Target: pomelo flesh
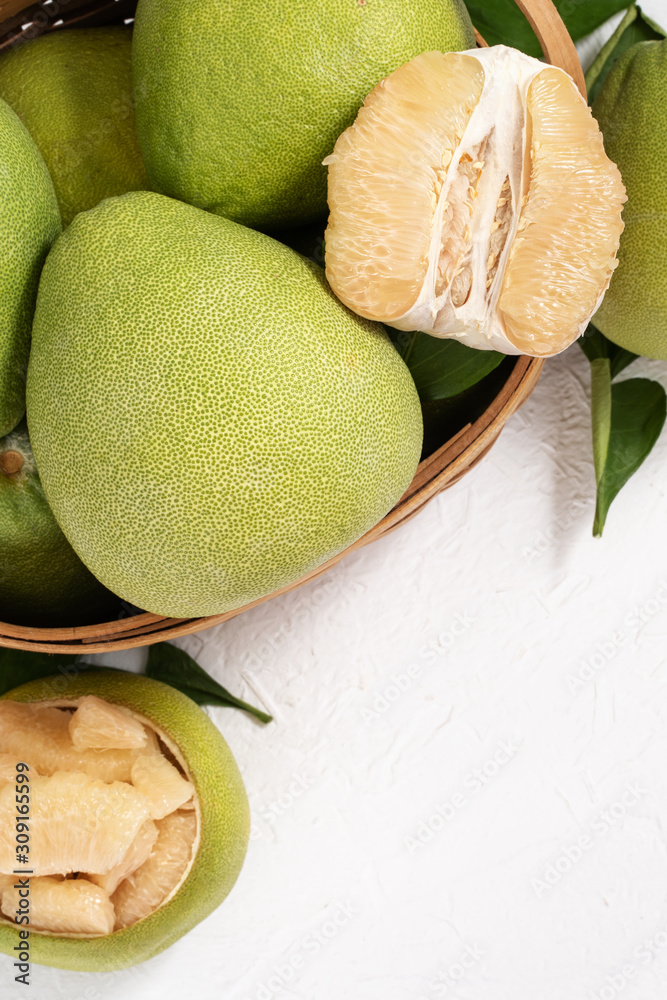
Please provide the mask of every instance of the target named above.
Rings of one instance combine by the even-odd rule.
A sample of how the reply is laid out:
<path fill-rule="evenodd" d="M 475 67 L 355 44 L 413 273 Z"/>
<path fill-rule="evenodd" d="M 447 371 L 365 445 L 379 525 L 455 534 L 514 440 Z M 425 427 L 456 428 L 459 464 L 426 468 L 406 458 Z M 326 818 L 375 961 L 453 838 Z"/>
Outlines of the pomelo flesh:
<path fill-rule="evenodd" d="M 111 591 L 145 610 L 172 617 L 212 615 L 244 605 L 290 583 L 344 549 L 388 512 L 409 485 L 420 457 L 423 427 L 419 400 L 409 372 L 381 327 L 354 316 L 331 294 L 321 270 L 272 238 L 154 193 L 130 193 L 76 217 L 50 255 L 40 285 L 28 381 L 28 422 L 45 492 L 59 524 L 82 560 Z"/>
<path fill-rule="evenodd" d="M 326 173 L 320 162 L 332 149 L 338 135 L 352 122 L 366 94 L 380 79 L 417 54 L 429 49 L 463 49 L 474 45 L 473 27 L 462 0 L 326 0 L 298 5 L 274 3 L 240 4 L 230 0 L 208 0 L 206 5 L 178 0 L 140 0 L 136 11 L 133 58 L 139 138 L 153 189 L 259 229 L 302 224 L 326 216 Z"/>
<path fill-rule="evenodd" d="M 115 917 L 114 908 L 107 893 L 96 885 L 83 878 L 59 880 L 51 877 L 36 877 L 30 879 L 30 927 L 36 930 L 47 930 L 51 933 L 71 933 L 91 935 L 107 935 L 113 931 Z M 20 887 L 13 885 L 3 891 L 1 897 L 1 913 L 12 920 L 18 911 Z"/>
<path fill-rule="evenodd" d="M 353 126 L 345 131 L 328 159 L 330 216 L 326 234 L 326 272 L 332 287 L 345 304 L 362 315 L 399 328 L 454 338 L 472 347 L 541 356 L 556 354 L 581 335 L 605 291 L 615 267 L 625 192 L 617 167 L 606 157 L 599 129 L 571 79 L 564 72 L 503 45 L 460 53 L 426 52 L 395 71 L 368 96 Z"/>

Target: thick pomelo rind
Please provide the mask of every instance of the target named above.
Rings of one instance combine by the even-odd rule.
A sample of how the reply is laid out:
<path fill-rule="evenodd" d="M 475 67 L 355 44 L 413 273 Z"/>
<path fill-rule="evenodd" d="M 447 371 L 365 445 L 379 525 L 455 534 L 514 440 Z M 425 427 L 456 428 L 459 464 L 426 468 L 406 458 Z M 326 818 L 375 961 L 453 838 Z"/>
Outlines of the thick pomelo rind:
<path fill-rule="evenodd" d="M 40 283 L 28 379 L 28 422 L 42 483 L 57 520 L 85 565 L 114 593 L 149 612 L 183 618 L 212 615 L 245 605 L 291 583 L 353 543 L 388 512 L 408 488 L 420 458 L 423 427 L 419 400 L 411 375 L 382 328 L 354 315 L 335 298 L 319 268 L 269 237 L 158 194 L 131 193 L 76 217 L 51 252 Z"/>
<path fill-rule="evenodd" d="M 320 164 L 342 131 L 352 122 L 366 94 L 385 76 L 425 49 L 465 49 L 474 45 L 474 31 L 462 0 L 425 0 L 419 4 L 395 0 L 375 0 L 371 3 L 331 0 L 287 9 L 278 4 L 235 5 L 228 0 L 212 0 L 205 7 L 176 0 L 140 0 L 136 13 L 133 57 L 139 139 L 153 189 L 259 228 L 306 224 L 326 215 L 326 173 Z"/>
<path fill-rule="evenodd" d="M 667 138 L 667 44 L 666 40 L 637 43 L 620 57 L 605 80 L 593 106 L 593 112 L 601 127 L 607 153 L 618 165 L 627 189 L 628 199 L 624 212 L 625 229 L 621 239 L 618 257 L 619 264 L 601 306 L 593 318 L 594 325 L 613 342 L 637 354 L 667 360 Z"/>
<path fill-rule="evenodd" d="M 58 968 L 102 972 L 125 968 L 149 959 L 171 945 L 217 908 L 231 890 L 240 872 L 246 854 L 250 825 L 249 807 L 241 776 L 227 743 L 206 714 L 186 696 L 166 685 L 140 675 L 108 671 L 68 678 L 63 676 L 32 682 L 7 693 L 3 698 L 15 701 L 69 703 L 89 693 L 125 707 L 169 737 L 167 744 L 178 752 L 195 787 L 199 805 L 199 847 L 187 877 L 174 896 L 161 908 L 135 925 L 102 938 L 61 937 L 35 932 L 31 934 L 31 953 L 33 962 Z M 0 922 L 0 951 L 11 956 L 19 942 L 18 928 Z"/>
<path fill-rule="evenodd" d="M 148 183 L 136 135 L 131 63 L 132 33 L 128 28 L 111 26 L 50 33 L 9 49 L 0 55 L 0 95 L 20 116 L 41 152 L 51 173 L 64 225 L 68 225 L 77 213 L 92 208 L 104 198 L 147 187 Z"/>
<path fill-rule="evenodd" d="M 2 198 L 0 202 L 0 299 L 2 306 L 0 317 L 0 437 L 4 437 L 15 428 L 25 413 L 25 374 L 28 362 L 31 327 L 40 272 L 49 249 L 61 230 L 61 221 L 54 187 L 45 162 L 26 128 L 14 112 L 4 101 L 0 100 L 0 161 L 2 165 Z"/>

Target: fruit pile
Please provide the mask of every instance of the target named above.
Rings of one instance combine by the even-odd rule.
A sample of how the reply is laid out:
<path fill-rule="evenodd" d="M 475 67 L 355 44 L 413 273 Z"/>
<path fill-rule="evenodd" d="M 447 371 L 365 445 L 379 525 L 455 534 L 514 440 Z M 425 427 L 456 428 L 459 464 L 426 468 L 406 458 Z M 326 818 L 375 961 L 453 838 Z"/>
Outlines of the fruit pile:
<path fill-rule="evenodd" d="M 54 31 L 0 54 L 0 150 L 4 164 L 0 238 L 10 248 L 0 268 L 0 540 L 6 564 L 0 574 L 0 618 L 21 625 L 67 626 L 99 621 L 136 608 L 166 617 L 191 618 L 232 611 L 294 582 L 352 544 L 392 508 L 411 482 L 423 449 L 428 400 L 421 398 L 395 331 L 420 331 L 492 354 L 557 354 L 583 333 L 615 270 L 625 192 L 618 170 L 606 155 L 596 122 L 567 74 L 505 45 L 476 51 L 471 21 L 461 0 L 410 5 L 401 0 L 351 4 L 330 0 L 291 19 L 289 32 L 277 30 L 276 8 L 263 4 L 248 12 L 225 0 L 200 5 L 168 0 L 139 0 L 133 29 L 115 27 Z M 326 222 L 326 272 L 289 246 L 299 226 Z"/>

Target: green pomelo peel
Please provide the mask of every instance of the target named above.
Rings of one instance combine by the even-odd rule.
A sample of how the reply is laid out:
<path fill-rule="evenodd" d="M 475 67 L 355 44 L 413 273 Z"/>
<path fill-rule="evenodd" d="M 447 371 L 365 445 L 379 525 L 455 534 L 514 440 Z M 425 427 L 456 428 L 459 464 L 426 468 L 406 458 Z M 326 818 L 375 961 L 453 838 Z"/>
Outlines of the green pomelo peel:
<path fill-rule="evenodd" d="M 28 381 L 28 424 L 45 493 L 65 534 L 86 565 L 113 592 L 143 609 L 175 618 L 213 615 L 245 605 L 293 582 L 345 548 L 377 522 L 399 499 L 414 475 L 422 444 L 421 408 L 412 378 L 381 327 L 353 315 L 332 295 L 319 268 L 267 236 L 157 194 L 135 193 L 108 201 L 75 219 L 51 252 L 40 284 Z"/>
<path fill-rule="evenodd" d="M 0 95 L 19 115 L 42 153 L 53 178 L 64 226 L 78 213 L 92 208 L 105 198 L 148 186 L 135 128 L 131 62 L 132 36 L 129 29 L 120 26 L 55 32 L 24 43 L 0 55 Z"/>
<path fill-rule="evenodd" d="M 277 3 L 239 4 L 229 0 L 211 0 L 206 4 L 173 0 L 140 0 L 136 15 L 133 52 L 138 134 L 152 188 L 261 230 L 322 219 L 326 212 L 326 171 L 322 164 L 341 132 L 352 123 L 366 95 L 388 74 L 424 50 L 462 50 L 475 45 L 472 24 L 462 0 L 329 0 L 287 7 Z"/>
<path fill-rule="evenodd" d="M 607 155 L 618 164 L 627 190 L 628 200 L 623 213 L 625 224 L 618 255 L 619 264 L 602 304 L 593 320 L 596 327 L 614 343 L 634 353 L 667 360 L 667 100 L 667 44 L 666 40 L 638 43 L 621 56 L 605 80 L 592 109 L 603 133 Z"/>

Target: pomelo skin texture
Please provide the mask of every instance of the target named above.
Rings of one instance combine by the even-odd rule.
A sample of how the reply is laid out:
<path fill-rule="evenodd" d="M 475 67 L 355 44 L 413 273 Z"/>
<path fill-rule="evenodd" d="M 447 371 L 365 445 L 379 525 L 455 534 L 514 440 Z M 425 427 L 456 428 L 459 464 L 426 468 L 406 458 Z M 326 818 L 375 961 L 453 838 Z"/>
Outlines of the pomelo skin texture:
<path fill-rule="evenodd" d="M 420 405 L 411 376 L 380 325 L 356 317 L 335 298 L 318 267 L 270 237 L 154 193 L 130 193 L 77 217 L 49 254 L 40 285 L 28 379 L 28 423 L 42 483 L 58 522 L 84 563 L 113 592 L 145 610 L 171 617 L 207 616 L 237 608 L 295 580 L 350 544 L 380 519 L 402 495 L 414 475 L 423 439 Z"/>
<path fill-rule="evenodd" d="M 599 120 L 608 156 L 617 163 L 627 190 L 628 200 L 623 213 L 625 224 L 618 255 L 619 264 L 600 308 L 592 321 L 611 341 L 637 354 L 667 360 L 667 99 L 667 44 L 666 40 L 638 43 L 620 57 L 604 82 L 593 107 L 593 114 Z"/>
<path fill-rule="evenodd" d="M 134 66 L 138 134 L 152 188 L 259 229 L 312 222 L 326 215 L 326 169 L 320 163 L 331 151 L 340 133 L 352 123 L 367 93 L 386 75 L 422 51 L 464 49 L 475 45 L 471 21 L 462 0 L 321 0 L 317 3 L 240 3 L 230 0 L 139 0 L 134 31 Z"/>
<path fill-rule="evenodd" d="M 68 225 L 75 214 L 93 207 L 105 198 L 148 186 L 135 128 L 131 62 L 132 35 L 129 29 L 121 27 L 105 27 L 57 32 L 33 39 L 0 55 L 0 95 L 19 115 L 42 153 L 53 178 L 64 225 Z"/>
<path fill-rule="evenodd" d="M 101 972 L 125 968 L 147 960 L 171 945 L 217 908 L 233 887 L 244 861 L 249 836 L 250 820 L 247 799 L 242 779 L 230 750 L 219 731 L 199 706 L 175 689 L 143 676 L 112 670 L 77 674 L 76 667 L 70 667 L 65 675 L 32 682 L 7 693 L 3 698 L 21 702 L 50 702 L 60 707 L 91 694 L 134 711 L 168 736 L 178 748 L 197 791 L 200 808 L 200 840 L 194 862 L 185 880 L 171 900 L 135 925 L 103 937 L 91 938 L 66 937 L 31 931 L 30 942 L 31 959 L 36 963 L 66 969 Z M 0 919 L 0 951 L 13 956 L 18 940 L 18 928 Z"/>
<path fill-rule="evenodd" d="M 49 248 L 61 230 L 61 222 L 53 184 L 44 160 L 23 124 L 7 104 L 0 99 L 0 268 L 0 438 L 13 430 L 25 413 L 25 383 L 30 341 L 30 332 L 40 271 Z"/>
<path fill-rule="evenodd" d="M 76 555 L 58 525 L 47 503 L 38 475 L 25 424 L 21 423 L 13 432 L 0 441 L 0 620 L 19 625 L 62 627 L 87 624 L 116 618 L 120 605 L 119 600 L 98 582 Z"/>

